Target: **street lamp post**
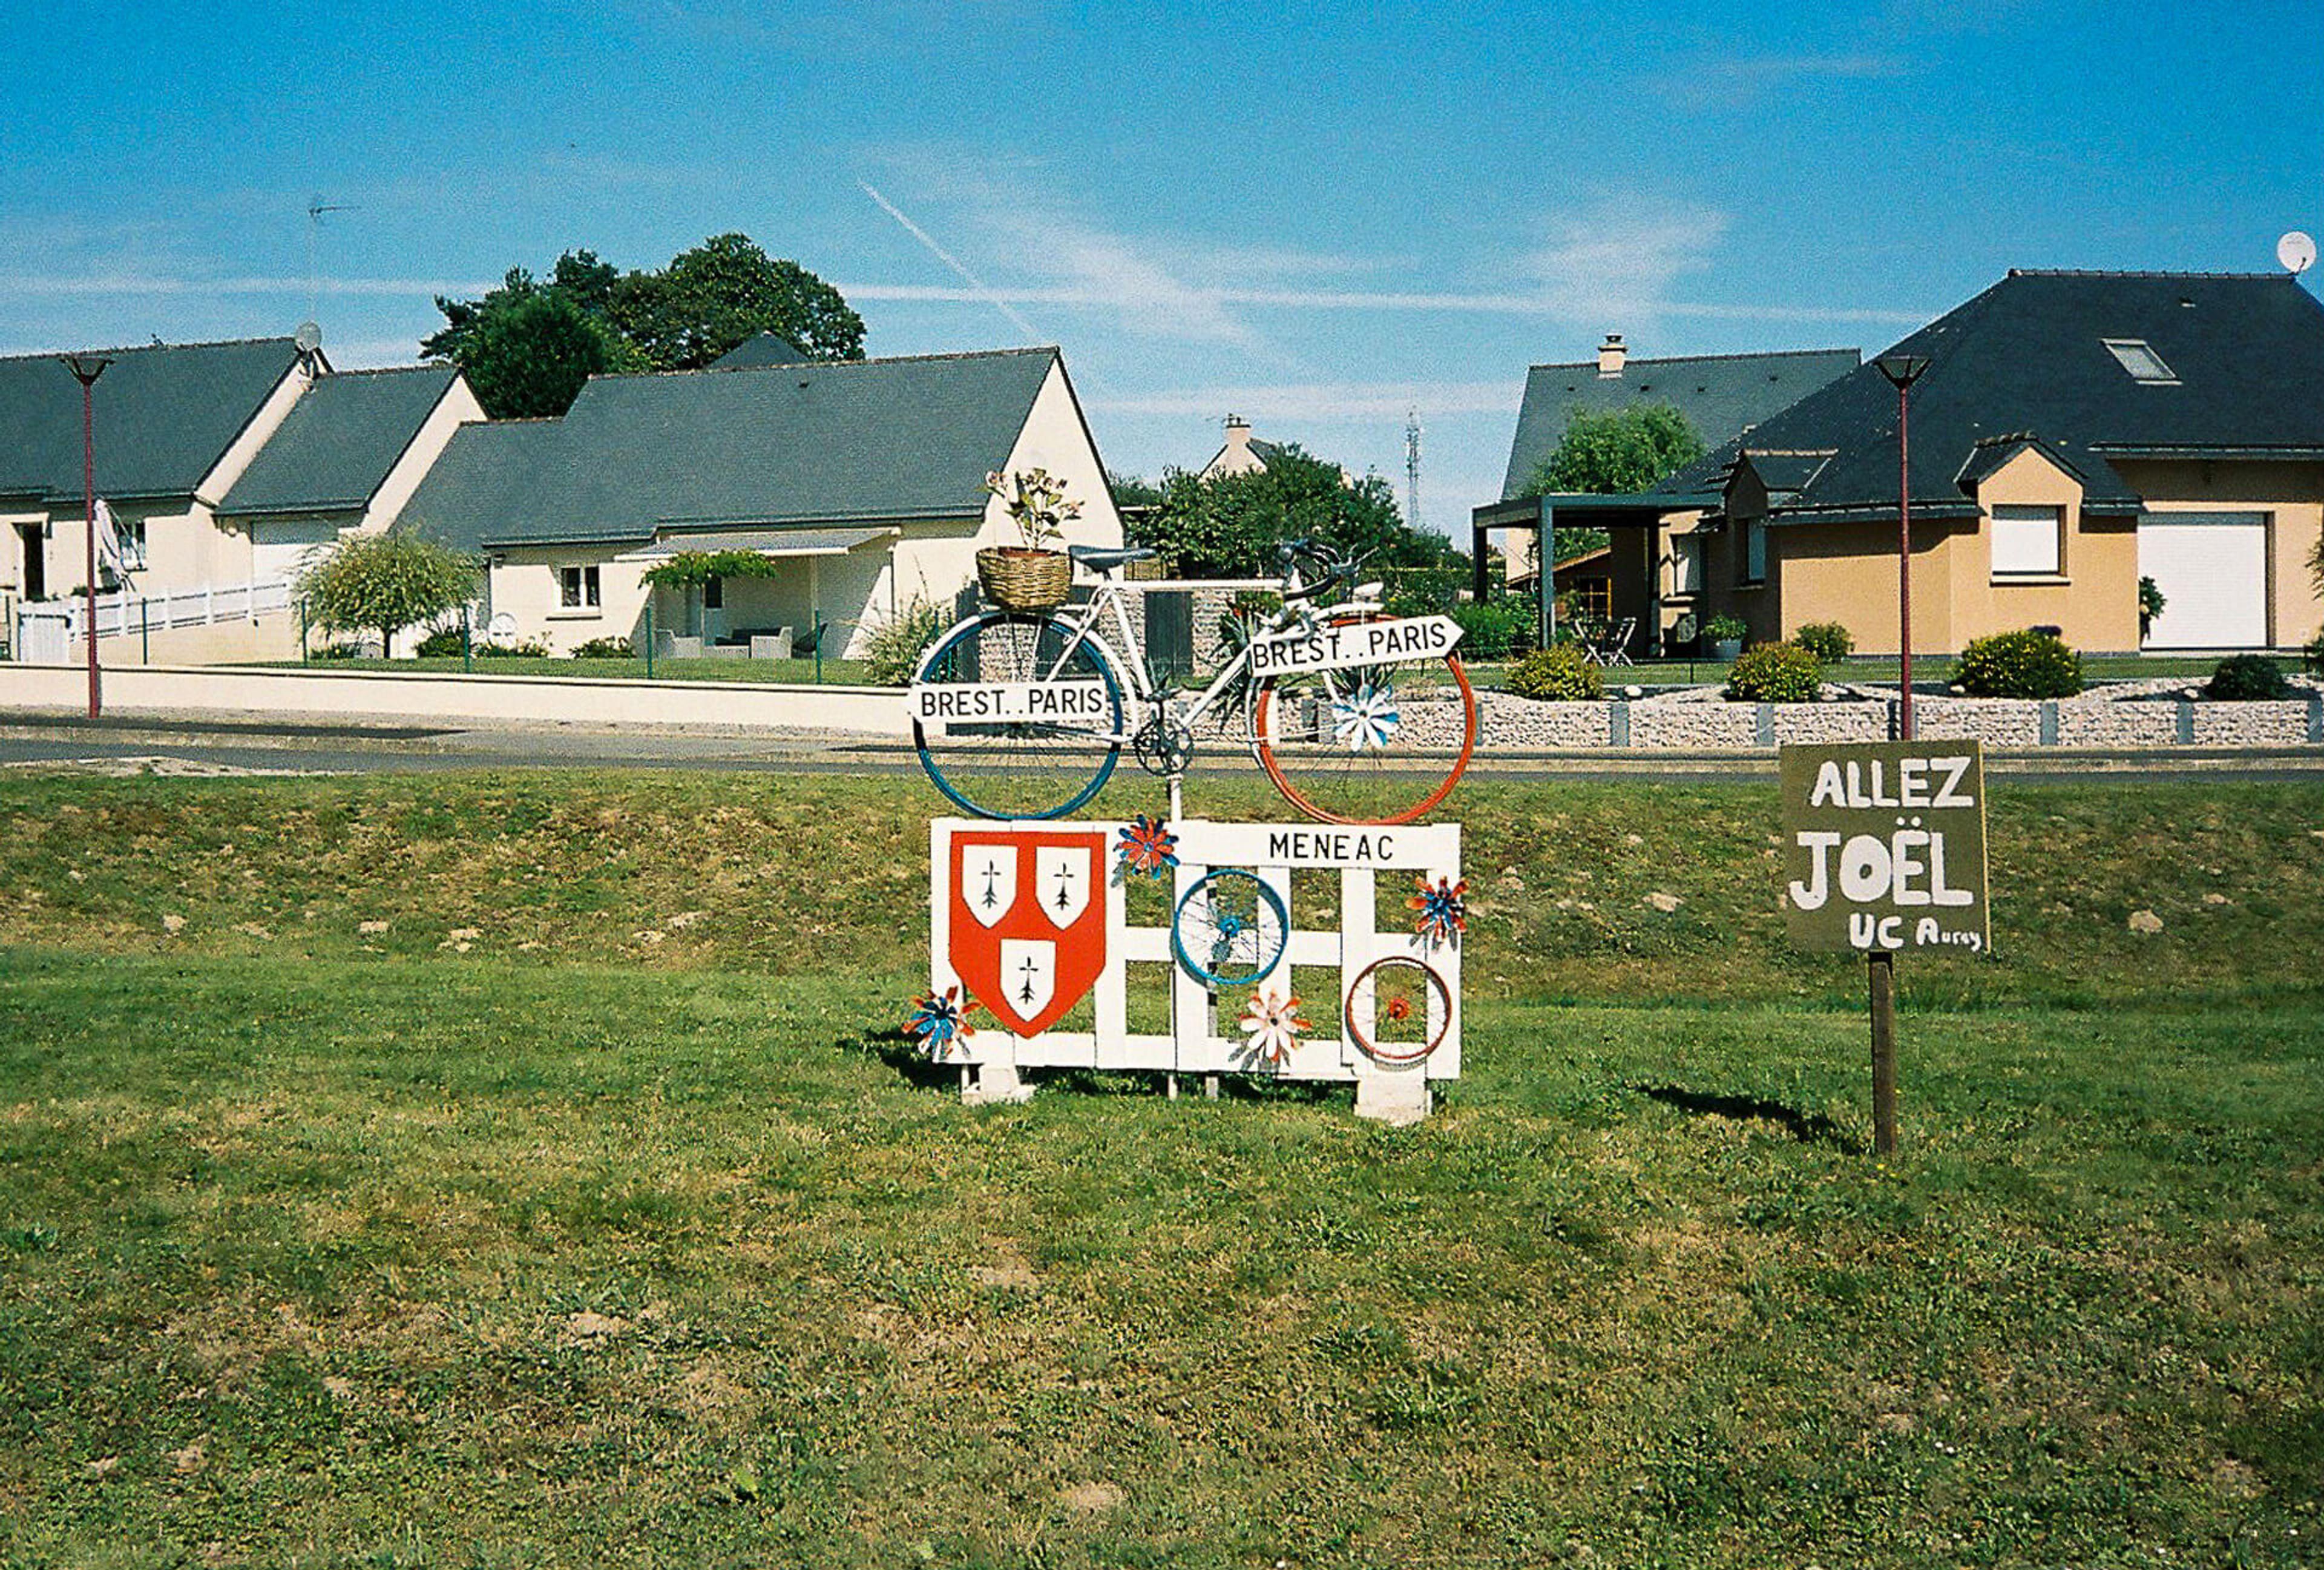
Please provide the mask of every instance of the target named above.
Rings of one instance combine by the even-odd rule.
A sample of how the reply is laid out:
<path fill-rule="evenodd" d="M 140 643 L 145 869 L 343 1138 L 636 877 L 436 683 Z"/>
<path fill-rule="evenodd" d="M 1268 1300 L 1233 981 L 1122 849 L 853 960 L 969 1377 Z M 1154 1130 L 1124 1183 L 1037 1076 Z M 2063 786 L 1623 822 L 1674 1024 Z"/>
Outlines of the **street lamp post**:
<path fill-rule="evenodd" d="M 1899 415 L 1899 650 L 1900 675 L 1899 740 L 1910 741 L 1915 738 L 1913 706 L 1910 572 L 1909 470 L 1909 390 L 1932 363 L 1927 356 L 1889 353 L 1875 359 L 1876 367 L 1897 390 Z"/>
<path fill-rule="evenodd" d="M 66 355 L 60 359 L 82 386 L 84 405 L 85 554 L 85 608 L 89 718 L 99 717 L 101 705 L 97 621 L 97 560 L 94 482 L 93 385 L 112 361 L 100 356 Z"/>
<path fill-rule="evenodd" d="M 1914 741 L 1911 662 L 1909 413 L 1909 388 L 1930 368 L 1928 356 L 1891 353 L 1877 357 L 1875 366 L 1897 390 L 1899 416 L 1899 653 L 1900 673 L 1899 741 Z M 1895 1058 L 1894 955 L 1877 947 L 1867 952 L 1876 1152 L 1886 1156 L 1895 1149 Z"/>

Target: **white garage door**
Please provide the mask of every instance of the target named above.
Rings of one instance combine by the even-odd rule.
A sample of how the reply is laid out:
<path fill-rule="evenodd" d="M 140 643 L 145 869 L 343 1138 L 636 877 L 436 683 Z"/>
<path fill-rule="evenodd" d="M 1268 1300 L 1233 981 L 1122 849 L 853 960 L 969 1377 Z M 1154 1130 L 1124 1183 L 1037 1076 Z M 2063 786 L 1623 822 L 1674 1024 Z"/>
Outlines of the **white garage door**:
<path fill-rule="evenodd" d="M 2140 575 L 2153 578 L 2166 600 L 2163 614 L 2152 624 L 2145 646 L 2151 649 L 2258 648 L 2267 644 L 2267 514 L 2255 513 L 2170 513 L 2142 515 L 2138 526 Z"/>

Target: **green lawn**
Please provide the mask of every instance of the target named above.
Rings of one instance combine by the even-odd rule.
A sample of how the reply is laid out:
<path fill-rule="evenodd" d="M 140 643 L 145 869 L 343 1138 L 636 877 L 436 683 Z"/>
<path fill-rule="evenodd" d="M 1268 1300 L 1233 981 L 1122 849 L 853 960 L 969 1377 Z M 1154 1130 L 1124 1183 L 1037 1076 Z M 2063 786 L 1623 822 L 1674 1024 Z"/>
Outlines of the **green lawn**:
<path fill-rule="evenodd" d="M 893 1038 L 923 946 L 927 792 L 917 781 L 614 776 L 309 780 L 0 780 L 11 863 L 0 918 L 0 1565 L 2309 1565 L 2324 1556 L 2323 968 L 2324 793 L 2310 787 L 2043 787 L 1994 803 L 1997 959 L 1904 965 L 1904 1154 L 1886 1168 L 1868 1156 L 1860 965 L 1784 952 L 1772 907 L 1772 787 L 1480 786 L 1462 790 L 1473 901 L 1467 1076 L 1416 1130 L 1358 1124 L 1342 1091 L 1166 1101 L 1143 1079 L 1070 1075 L 1024 1107 L 967 1110 Z M 1228 787 L 1196 804 L 1220 817 L 1266 804 Z"/>

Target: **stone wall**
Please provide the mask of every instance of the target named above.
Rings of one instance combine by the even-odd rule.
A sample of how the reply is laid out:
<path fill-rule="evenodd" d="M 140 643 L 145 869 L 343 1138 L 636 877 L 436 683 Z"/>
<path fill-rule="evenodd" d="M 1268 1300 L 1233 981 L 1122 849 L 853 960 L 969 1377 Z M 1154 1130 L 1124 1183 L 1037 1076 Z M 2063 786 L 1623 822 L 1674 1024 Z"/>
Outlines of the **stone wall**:
<path fill-rule="evenodd" d="M 1650 750 L 1755 750 L 1784 744 L 1886 741 L 1895 734 L 1895 698 L 1886 694 L 1836 686 L 1815 704 L 1729 703 L 1714 687 L 1594 702 L 1538 702 L 1496 691 L 1479 692 L 1480 751 Z M 1976 738 L 1991 747 L 2279 747 L 2324 744 L 2324 683 L 2295 679 L 2295 698 L 2278 702 L 2213 702 L 2188 696 L 2185 682 L 2108 683 L 2073 698 L 2043 701 L 1915 695 L 1915 728 L 1923 738 Z M 1424 734 L 1434 740 L 1444 723 L 1433 716 Z"/>

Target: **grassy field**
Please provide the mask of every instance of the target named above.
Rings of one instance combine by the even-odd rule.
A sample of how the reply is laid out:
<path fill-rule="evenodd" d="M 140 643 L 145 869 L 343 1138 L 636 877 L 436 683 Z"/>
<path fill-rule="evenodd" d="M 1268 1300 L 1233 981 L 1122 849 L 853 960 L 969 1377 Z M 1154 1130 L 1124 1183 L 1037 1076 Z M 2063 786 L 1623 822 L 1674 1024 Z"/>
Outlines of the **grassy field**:
<path fill-rule="evenodd" d="M 1165 1101 L 1148 1080 L 1069 1075 L 1026 1106 L 968 1111 L 894 1036 L 925 947 L 926 788 L 915 781 L 611 776 L 194 780 L 0 779 L 9 864 L 0 910 L 0 1564 L 389 1565 L 2304 1565 L 2324 1560 L 2324 793 L 2310 786 L 2064 786 L 2005 791 L 1993 805 L 1996 959 L 1903 965 L 1904 1153 L 1886 1166 L 1868 1156 L 1860 965 L 1784 952 L 1773 902 L 1773 789 L 1540 784 L 1463 790 L 1472 904 L 1467 1076 L 1416 1130 L 1357 1124 L 1344 1094 L 1235 1086 L 1222 1102 Z M 1231 788 L 1204 793 L 1205 813 L 1274 812 Z"/>

